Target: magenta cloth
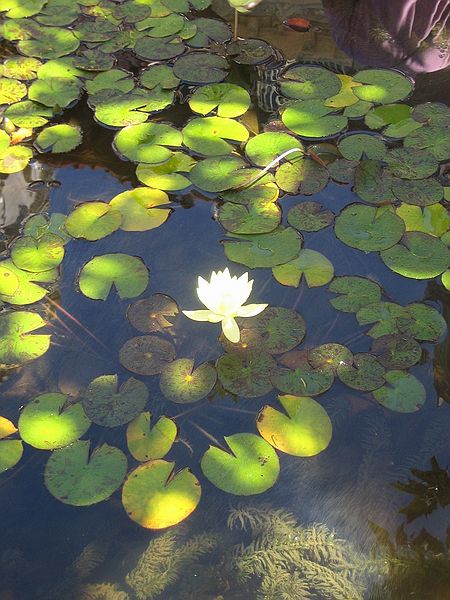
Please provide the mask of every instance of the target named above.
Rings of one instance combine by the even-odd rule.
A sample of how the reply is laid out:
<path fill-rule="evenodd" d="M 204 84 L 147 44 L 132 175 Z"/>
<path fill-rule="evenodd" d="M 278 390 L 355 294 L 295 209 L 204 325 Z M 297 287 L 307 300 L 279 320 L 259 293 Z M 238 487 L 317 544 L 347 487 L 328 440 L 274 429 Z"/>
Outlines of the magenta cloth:
<path fill-rule="evenodd" d="M 450 64 L 450 0 L 324 0 L 324 7 L 331 24 L 333 36 L 338 46 L 356 62 L 367 66 L 394 67 L 413 73 L 423 73 L 435 71 L 445 68 Z"/>

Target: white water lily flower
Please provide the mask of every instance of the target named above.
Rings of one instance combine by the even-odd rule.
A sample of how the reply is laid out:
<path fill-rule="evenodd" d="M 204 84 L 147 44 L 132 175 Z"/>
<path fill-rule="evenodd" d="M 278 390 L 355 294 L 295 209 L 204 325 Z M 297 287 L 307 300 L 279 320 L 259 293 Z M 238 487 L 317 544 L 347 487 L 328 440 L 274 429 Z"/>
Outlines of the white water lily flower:
<path fill-rule="evenodd" d="M 227 267 L 224 271 L 212 272 L 209 282 L 201 277 L 198 278 L 197 294 L 201 302 L 206 306 L 208 310 L 182 311 L 188 318 L 197 321 L 207 321 L 215 323 L 222 322 L 222 330 L 226 338 L 236 344 L 240 339 L 240 332 L 234 317 L 252 317 L 262 312 L 269 305 L 265 304 L 249 304 L 244 307 L 244 303 L 248 298 L 252 290 L 253 280 L 248 281 L 248 273 L 244 273 L 240 278 L 230 276 L 230 271 Z"/>

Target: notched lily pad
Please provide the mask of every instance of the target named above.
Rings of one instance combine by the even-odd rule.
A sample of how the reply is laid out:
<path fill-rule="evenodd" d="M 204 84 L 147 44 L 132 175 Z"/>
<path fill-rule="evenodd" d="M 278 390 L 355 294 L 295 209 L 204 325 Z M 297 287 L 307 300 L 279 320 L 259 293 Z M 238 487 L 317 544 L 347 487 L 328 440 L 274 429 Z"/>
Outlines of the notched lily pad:
<path fill-rule="evenodd" d="M 311 159 L 302 157 L 298 158 L 294 157 L 283 164 L 278 168 L 275 177 L 277 185 L 283 190 L 289 193 L 294 194 L 310 195 L 317 194 L 325 188 L 329 180 L 329 175 L 328 170 Z"/>
<path fill-rule="evenodd" d="M 125 231 L 147 231 L 158 227 L 164 223 L 170 216 L 172 209 L 166 207 L 169 202 L 169 197 L 164 191 L 142 187 L 130 190 L 119 194 L 110 201 L 109 206 L 115 211 L 117 210 L 121 216 L 120 228 Z"/>
<path fill-rule="evenodd" d="M 246 146 L 245 151 L 248 158 L 252 163 L 258 166 L 265 167 L 275 160 L 280 158 L 284 153 L 288 153 L 285 158 L 287 160 L 304 155 L 302 143 L 293 136 L 283 132 L 264 132 L 250 139 Z"/>
<path fill-rule="evenodd" d="M 302 249 L 299 253 L 298 257 L 284 264 L 273 267 L 272 272 L 276 280 L 283 285 L 287 286 L 298 287 L 303 277 L 305 278 L 308 287 L 316 287 L 324 285 L 330 282 L 334 275 L 334 268 L 332 263 L 322 253 L 309 249 Z"/>
<path fill-rule="evenodd" d="M 155 423 L 152 422 L 153 418 L 151 412 L 142 412 L 132 421 L 128 425 L 126 435 L 128 448 L 133 457 L 140 462 L 163 458 L 169 452 L 173 445 L 177 436 L 178 430 L 177 426 L 173 420 L 165 416 L 160 417 Z"/>
<path fill-rule="evenodd" d="M 218 83 L 204 86 L 196 90 L 189 100 L 189 107 L 196 113 L 203 115 L 207 115 L 217 108 L 217 116 L 221 117 L 230 118 L 236 117 L 245 113 L 249 107 L 251 101 L 250 96 L 246 89 L 235 84 L 225 83 Z"/>
<path fill-rule="evenodd" d="M 131 324 L 138 330 L 144 333 L 163 332 L 164 329 L 174 326 L 179 313 L 179 308 L 175 300 L 169 296 L 164 294 L 155 294 L 148 298 L 140 300 L 132 304 L 128 307 L 126 315 Z"/>
<path fill-rule="evenodd" d="M 405 229 L 405 225 L 402 219 L 385 207 L 378 208 L 355 203 L 350 205 L 343 209 L 336 219 L 335 224 L 335 232 L 337 237 L 345 244 L 363 251 L 370 251 L 385 250 L 392 247 L 401 239 Z"/>
<path fill-rule="evenodd" d="M 194 359 L 182 358 L 173 361 L 165 367 L 161 374 L 160 381 L 160 388 L 164 396 L 169 400 L 179 404 L 196 402 L 209 394 L 215 385 L 217 378 L 217 374 L 214 367 L 208 363 L 204 363 L 194 369 Z"/>
<path fill-rule="evenodd" d="M 0 363 L 6 365 L 15 365 L 24 363 L 42 356 L 48 349 L 50 345 L 50 334 L 38 334 L 32 333 L 46 325 L 44 320 L 38 313 L 23 311 L 5 311 L 0 314 Z"/>
<path fill-rule="evenodd" d="M 422 179 L 432 175 L 438 170 L 438 162 L 434 156 L 428 151 L 405 147 L 407 148 L 396 148 L 391 150 L 386 154 L 385 159 L 393 174 L 398 177 L 404 179 Z"/>
<path fill-rule="evenodd" d="M 123 128 L 116 135 L 114 139 L 114 146 L 118 153 L 132 161 L 137 162 L 155 164 L 160 164 L 171 158 L 172 152 L 168 147 L 177 147 L 181 146 L 182 140 L 182 133 L 170 125 L 149 122 Z"/>
<path fill-rule="evenodd" d="M 12 422 L 0 415 L 0 474 L 9 469 L 13 468 L 20 460 L 23 454 L 23 445 L 21 440 L 9 439 L 5 439 L 17 432 L 17 429 Z"/>
<path fill-rule="evenodd" d="M 205 52 L 192 52 L 178 58 L 174 63 L 173 70 L 174 75 L 185 83 L 200 85 L 198 84 L 215 83 L 223 81 L 228 73 L 228 62 L 223 57 Z"/>
<path fill-rule="evenodd" d="M 297 66 L 295 65 L 290 67 L 284 72 L 278 81 L 281 93 L 287 97 L 301 100 L 322 99 L 328 98 L 338 93 L 341 88 L 341 82 L 336 74 L 322 67 L 310 65 Z"/>
<path fill-rule="evenodd" d="M 30 236 L 22 236 L 15 241 L 11 248 L 11 258 L 16 266 L 20 269 L 36 273 L 49 270 L 58 267 L 64 258 L 64 242 L 59 236 L 51 233 L 47 233 L 38 240 Z"/>
<path fill-rule="evenodd" d="M 60 153 L 69 152 L 78 146 L 82 140 L 82 135 L 80 127 L 67 124 L 60 124 L 48 127 L 41 132 L 40 132 L 35 141 L 35 146 L 39 152 L 43 153 L 45 152 Z"/>
<path fill-rule="evenodd" d="M 310 138 L 321 138 L 330 137 L 342 131 L 347 125 L 347 118 L 341 115 L 332 115 L 333 109 L 324 106 L 321 100 L 311 100 L 297 101 L 289 104 L 282 112 L 282 120 L 286 127 L 301 137 Z"/>
<path fill-rule="evenodd" d="M 418 363 L 422 354 L 422 349 L 420 345 L 416 340 L 409 336 L 401 334 L 393 334 L 379 337 L 372 343 L 371 352 L 386 369 L 406 369 Z"/>
<path fill-rule="evenodd" d="M 378 136 L 361 133 L 352 133 L 340 139 L 338 147 L 343 157 L 349 160 L 360 160 L 363 156 L 368 159 L 379 160 L 383 160 L 387 151 L 386 147 L 382 139 Z"/>
<path fill-rule="evenodd" d="M 331 299 L 330 302 L 335 309 L 345 312 L 356 312 L 361 308 L 371 304 L 381 301 L 381 289 L 379 285 L 370 279 L 354 276 L 343 276 L 335 278 L 329 287 L 329 291 L 341 295 Z"/>
<path fill-rule="evenodd" d="M 115 287 L 120 298 L 124 299 L 138 296 L 145 291 L 149 279 L 148 270 L 143 261 L 138 257 L 128 255 L 126 254 L 116 253 L 97 256 L 92 259 L 82 267 L 78 279 L 78 283 L 80 290 L 85 296 L 97 300 L 106 300 L 113 286 Z"/>
<path fill-rule="evenodd" d="M 373 392 L 374 398 L 383 406 L 391 410 L 403 413 L 410 413 L 419 410 L 425 402 L 426 398 L 426 390 L 420 381 L 413 375 L 404 371 L 397 370 L 393 370 L 386 373 L 386 384 Z"/>
<path fill-rule="evenodd" d="M 308 362 L 315 368 L 328 366 L 335 370 L 344 364 L 351 364 L 353 360 L 353 353 L 346 347 L 337 343 L 327 343 L 314 348 L 308 352 Z"/>
<path fill-rule="evenodd" d="M 272 373 L 272 382 L 276 388 L 288 394 L 292 394 L 298 396 L 313 396 L 321 394 L 328 390 L 332 386 L 334 379 L 334 373 L 332 368 L 328 365 L 317 367 L 313 367 L 308 358 L 308 351 L 293 350 L 281 356 L 278 360 L 280 364 Z"/>
<path fill-rule="evenodd" d="M 227 202 L 220 207 L 218 213 L 218 219 L 222 226 L 231 233 L 242 234 L 254 234 L 269 233 L 277 228 L 281 221 L 281 209 L 271 198 L 269 201 L 256 199 L 251 200 L 245 205 Z"/>
<path fill-rule="evenodd" d="M 410 231 L 405 234 L 399 243 L 381 252 L 380 256 L 384 263 L 393 271 L 405 277 L 416 279 L 428 279 L 436 277 L 442 273 L 447 269 L 450 262 L 450 250 L 441 240 L 425 233 Z"/>
<path fill-rule="evenodd" d="M 235 120 L 216 116 L 195 118 L 189 121 L 183 129 L 183 143 L 191 150 L 199 154 L 209 156 L 218 156 L 230 153 L 234 150 L 233 145 L 227 141 L 238 142 L 244 142 L 248 139 L 249 133 L 246 127 Z"/>
<path fill-rule="evenodd" d="M 381 363 L 372 355 L 365 353 L 361 353 L 353 355 L 353 364 L 344 363 L 338 366 L 336 370 L 338 376 L 341 381 L 349 387 L 363 391 L 372 391 L 382 386 L 385 381 L 385 370 Z"/>
<path fill-rule="evenodd" d="M 69 235 L 75 238 L 82 238 L 91 241 L 95 241 L 103 238 L 117 230 L 120 226 L 122 222 L 122 217 L 121 212 L 109 204 L 102 202 L 85 202 L 76 207 L 68 216 L 65 222 L 65 228 Z"/>
<path fill-rule="evenodd" d="M 272 55 L 274 51 L 272 47 L 264 40 L 251 38 L 246 38 L 230 42 L 227 46 L 227 55 L 231 57 L 234 62 L 245 65 L 258 65 L 267 61 Z"/>
<path fill-rule="evenodd" d="M 301 231 L 313 232 L 318 231 L 330 225 L 334 220 L 334 214 L 330 210 L 323 207 L 319 202 L 307 201 L 296 205 L 289 210 L 288 215 L 288 223 L 297 229 Z"/>
<path fill-rule="evenodd" d="M 258 397 L 270 392 L 273 386 L 270 380 L 270 373 L 276 364 L 274 360 L 267 352 L 252 350 L 244 353 L 228 353 L 220 357 L 216 364 L 217 374 L 220 382 L 225 389 L 233 394 L 245 397 Z"/>
<path fill-rule="evenodd" d="M 406 76 L 396 71 L 385 69 L 366 69 L 357 73 L 354 77 L 355 81 L 365 85 L 354 88 L 354 94 L 361 100 L 383 104 L 397 102 L 406 98 L 413 91 L 413 84 Z"/>
<path fill-rule="evenodd" d="M 130 371 L 142 375 L 154 375 L 160 373 L 168 364 L 174 360 L 176 355 L 174 345 L 168 341 L 153 335 L 147 336 L 137 336 L 127 341 L 121 348 L 119 352 L 119 359 L 121 364 Z"/>

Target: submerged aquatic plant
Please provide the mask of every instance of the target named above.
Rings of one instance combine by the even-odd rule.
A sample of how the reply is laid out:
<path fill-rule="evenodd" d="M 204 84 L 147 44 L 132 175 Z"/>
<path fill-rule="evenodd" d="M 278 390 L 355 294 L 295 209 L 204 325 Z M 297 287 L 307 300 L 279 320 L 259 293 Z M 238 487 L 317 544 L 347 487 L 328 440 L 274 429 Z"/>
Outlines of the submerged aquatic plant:
<path fill-rule="evenodd" d="M 226 338 L 236 344 L 240 339 L 240 331 L 234 317 L 251 317 L 259 314 L 269 305 L 265 304 L 251 304 L 244 306 L 244 302 L 249 298 L 253 284 L 253 280 L 248 281 L 248 273 L 244 273 L 241 277 L 231 276 L 228 267 L 224 271 L 212 272 L 209 282 L 199 276 L 197 294 L 201 302 L 206 306 L 208 310 L 182 311 L 188 318 L 198 321 L 207 321 L 215 323 L 222 322 L 222 330 Z"/>

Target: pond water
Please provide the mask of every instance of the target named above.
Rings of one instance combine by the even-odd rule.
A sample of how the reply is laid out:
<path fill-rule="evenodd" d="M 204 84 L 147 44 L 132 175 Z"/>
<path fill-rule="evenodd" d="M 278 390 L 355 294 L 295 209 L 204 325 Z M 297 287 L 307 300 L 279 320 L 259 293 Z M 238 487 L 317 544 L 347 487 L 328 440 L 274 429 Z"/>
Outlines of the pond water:
<path fill-rule="evenodd" d="M 361 14 L 346 1 L 324 12 L 319 2 L 260 4 L 253 13 L 239 15 L 240 43 L 230 41 L 231 29 L 216 17 L 231 18 L 228 5 L 207 6 L 208 1 L 85 1 L 0 0 L 4 57 L 0 87 L 4 119 L 0 139 L 2 235 L 0 339 L 0 600 L 248 600 L 355 600 L 450 599 L 449 350 L 445 321 L 449 313 L 449 235 L 447 166 L 450 159 L 448 92 L 448 2 L 436 2 L 432 23 L 418 9 L 415 21 L 380 6 L 373 48 L 353 50 L 342 30 L 370 21 L 370 1 Z M 253 289 L 216 277 L 197 294 L 198 279 L 228 268 L 232 276 L 249 275 Z M 181 312 L 207 308 L 215 314 L 198 317 Z M 262 305 L 240 317 L 239 311 L 249 303 Z M 180 59 L 195 56 L 191 66 Z"/>

